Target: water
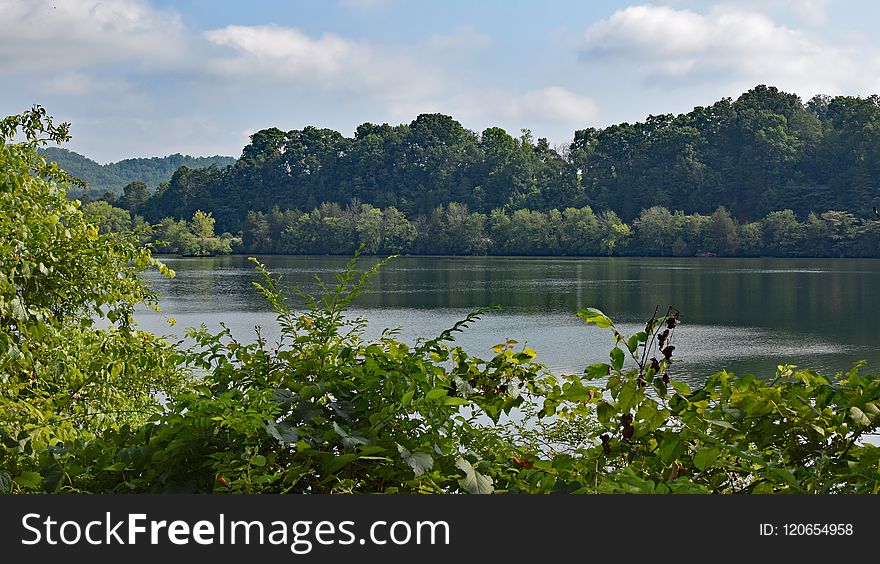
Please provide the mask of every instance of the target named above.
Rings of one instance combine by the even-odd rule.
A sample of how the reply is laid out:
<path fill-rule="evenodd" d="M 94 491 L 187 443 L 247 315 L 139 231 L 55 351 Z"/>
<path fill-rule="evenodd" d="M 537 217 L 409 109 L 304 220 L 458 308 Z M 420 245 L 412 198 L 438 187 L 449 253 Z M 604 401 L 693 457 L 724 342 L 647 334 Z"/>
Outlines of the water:
<path fill-rule="evenodd" d="M 790 363 L 827 374 L 850 369 L 856 360 L 868 360 L 868 370 L 880 367 L 875 331 L 880 307 L 872 290 L 880 286 L 880 260 L 821 259 L 612 258 L 399 257 L 385 267 L 368 292 L 356 301 L 350 315 L 369 320 L 367 337 L 377 337 L 385 327 L 399 327 L 401 340 L 434 337 L 471 311 L 495 302 L 503 309 L 490 313 L 455 338 L 469 353 L 489 357 L 493 345 L 512 338 L 537 350 L 537 360 L 557 372 L 579 372 L 590 363 L 605 361 L 613 340 L 609 331 L 585 326 L 574 314 L 583 307 L 597 307 L 613 318 L 624 333 L 637 331 L 658 305 L 662 314 L 671 305 L 681 312 L 682 323 L 676 331 L 673 377 L 697 383 L 719 369 L 771 378 L 778 364 Z M 150 280 L 160 296 L 161 313 L 144 310 L 137 315 L 142 328 L 159 333 L 181 335 L 183 328 L 203 324 L 214 330 L 224 321 L 238 339 L 253 340 L 256 325 L 269 337 L 277 335 L 271 310 L 251 282 L 261 279 L 245 256 L 164 260 L 178 275 L 170 281 L 151 273 Z M 346 257 L 267 256 L 258 258 L 287 283 L 315 291 L 314 274 L 331 280 L 349 261 Z M 177 319 L 174 328 L 167 324 L 168 317 Z M 372 264 L 376 259 L 363 258 L 362 265 Z"/>

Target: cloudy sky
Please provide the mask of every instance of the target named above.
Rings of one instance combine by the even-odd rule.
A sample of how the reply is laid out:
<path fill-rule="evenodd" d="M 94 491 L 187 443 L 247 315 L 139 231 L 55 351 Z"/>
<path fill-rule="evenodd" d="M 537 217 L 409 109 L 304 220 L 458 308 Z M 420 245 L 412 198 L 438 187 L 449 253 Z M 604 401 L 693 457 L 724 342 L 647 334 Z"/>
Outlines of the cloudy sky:
<path fill-rule="evenodd" d="M 448 113 L 475 132 L 497 125 L 517 136 L 524 127 L 558 145 L 571 139 L 574 129 L 642 119 L 651 114 L 685 112 L 727 96 L 734 98 L 757 84 L 771 84 L 807 99 L 816 93 L 860 95 L 880 94 L 880 2 L 848 0 L 682 0 L 648 3 L 572 0 L 327 0 L 222 2 L 209 0 L 0 0 L 0 111 L 6 116 L 40 103 L 58 120 L 72 122 L 73 141 L 67 147 L 104 163 L 134 156 L 161 156 L 173 153 L 238 156 L 253 131 L 272 126 L 287 130 L 311 125 L 336 129 L 349 137 L 361 122 L 406 124 L 422 112 Z"/>

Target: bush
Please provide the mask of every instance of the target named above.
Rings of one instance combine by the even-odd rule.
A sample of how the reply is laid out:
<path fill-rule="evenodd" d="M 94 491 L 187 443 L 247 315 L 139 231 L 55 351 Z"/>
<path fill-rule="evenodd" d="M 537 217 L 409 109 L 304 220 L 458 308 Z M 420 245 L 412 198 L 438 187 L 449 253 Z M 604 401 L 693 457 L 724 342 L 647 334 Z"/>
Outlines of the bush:
<path fill-rule="evenodd" d="M 169 276 L 172 272 L 152 258 L 149 248 L 139 246 L 136 233 L 103 233 L 97 223 L 83 214 L 77 201 L 68 201 L 63 187 L 74 180 L 37 154 L 37 147 L 49 141 L 62 142 L 68 139 L 68 125 L 55 126 L 41 107 L 0 120 L 0 358 L 0 491 L 53 487 L 54 481 L 34 471 L 37 460 L 76 441 L 97 436 L 101 431 L 127 424 L 141 424 L 158 409 L 157 392 L 173 393 L 185 383 L 186 377 L 177 364 L 175 351 L 166 340 L 138 330 L 132 319 L 136 304 L 155 305 L 155 296 L 141 281 L 140 272 L 153 266 Z"/>

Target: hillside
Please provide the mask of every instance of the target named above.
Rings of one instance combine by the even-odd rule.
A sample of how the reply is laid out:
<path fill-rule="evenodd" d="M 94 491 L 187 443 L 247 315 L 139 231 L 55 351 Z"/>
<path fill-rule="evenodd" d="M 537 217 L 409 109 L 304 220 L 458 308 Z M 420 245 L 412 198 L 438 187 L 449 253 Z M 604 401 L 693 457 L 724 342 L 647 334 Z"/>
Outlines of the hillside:
<path fill-rule="evenodd" d="M 517 138 L 494 126 L 480 133 L 469 131 L 450 116 L 424 113 L 407 125 L 362 124 L 351 138 L 332 130 L 313 127 L 289 131 L 272 128 L 255 133 L 235 167 L 209 170 L 180 169 L 146 205 L 143 212 L 148 219 L 191 217 L 196 210 L 212 211 L 220 230 L 239 231 L 249 211 L 312 210 L 326 202 L 346 205 L 353 200 L 382 208 L 392 206 L 412 218 L 430 215 L 438 206 L 458 202 L 473 212 L 525 209 L 543 211 L 588 205 L 597 211 L 614 211 L 627 223 L 655 205 L 690 214 L 709 214 L 724 205 L 738 221 L 751 221 L 778 210 L 790 209 L 800 218 L 830 210 L 845 211 L 870 220 L 873 205 L 880 205 L 880 97 L 816 96 L 808 101 L 762 84 L 734 99 L 727 98 L 684 114 L 649 115 L 644 121 L 574 131 L 571 145 L 560 151 L 527 132 Z"/>
<path fill-rule="evenodd" d="M 170 179 L 176 170 L 182 166 L 194 169 L 207 168 L 214 165 L 220 168 L 236 163 L 236 158 L 224 156 L 194 157 L 177 153 L 165 157 L 137 158 L 124 159 L 117 162 L 102 165 L 80 154 L 62 148 L 48 147 L 40 151 L 48 158 L 58 163 L 60 168 L 89 183 L 87 192 L 98 195 L 107 192 L 119 195 L 125 185 L 134 181 L 144 182 L 151 189 Z"/>

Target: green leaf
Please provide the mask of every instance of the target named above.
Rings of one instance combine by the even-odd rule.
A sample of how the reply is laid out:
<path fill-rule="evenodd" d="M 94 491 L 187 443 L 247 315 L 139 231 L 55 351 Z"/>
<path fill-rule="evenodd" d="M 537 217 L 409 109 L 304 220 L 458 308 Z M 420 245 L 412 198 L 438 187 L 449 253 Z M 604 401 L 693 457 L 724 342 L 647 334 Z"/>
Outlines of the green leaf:
<path fill-rule="evenodd" d="M 587 374 L 589 379 L 595 379 L 602 378 L 606 376 L 610 373 L 611 367 L 609 364 L 603 363 L 598 363 L 587 366 L 584 371 Z"/>
<path fill-rule="evenodd" d="M 716 426 L 722 427 L 728 429 L 736 429 L 731 423 L 721 420 L 707 419 L 706 422 Z"/>
<path fill-rule="evenodd" d="M 714 447 L 710 448 L 704 448 L 699 450 L 694 457 L 693 461 L 696 468 L 702 472 L 713 465 L 719 454 L 719 449 Z"/>
<path fill-rule="evenodd" d="M 660 445 L 659 451 L 661 459 L 665 464 L 670 464 L 677 459 L 683 448 L 679 435 L 675 433 L 670 433 L 665 436 Z"/>
<path fill-rule="evenodd" d="M 792 471 L 786 469 L 780 468 L 773 468 L 769 469 L 769 473 L 778 477 L 783 481 L 793 486 L 799 487 L 797 479 L 793 475 Z"/>
<path fill-rule="evenodd" d="M 37 489 L 41 486 L 42 480 L 42 476 L 40 473 L 31 471 L 23 471 L 20 475 L 16 476 L 13 481 L 25 489 Z"/>
<path fill-rule="evenodd" d="M 470 462 L 462 457 L 459 457 L 456 461 L 456 466 L 464 472 L 466 477 L 459 479 L 459 483 L 463 489 L 472 494 L 490 494 L 494 491 L 493 480 L 489 477 L 485 476 L 480 473 L 472 466 Z"/>
<path fill-rule="evenodd" d="M 637 350 L 640 343 L 645 342 L 647 339 L 646 333 L 642 331 L 635 334 L 630 337 L 627 342 L 627 346 L 631 353 L 636 353 Z"/>
<path fill-rule="evenodd" d="M 325 463 L 323 466 L 324 471 L 329 474 L 335 473 L 346 465 L 360 457 L 358 454 L 349 453 L 347 454 L 342 454 L 334 457 Z"/>
<path fill-rule="evenodd" d="M 855 424 L 861 427 L 867 427 L 871 425 L 871 419 L 859 408 L 855 406 L 850 408 L 850 416 Z"/>
<path fill-rule="evenodd" d="M 595 308 L 587 308 L 580 311 L 576 314 L 579 318 L 583 319 L 586 324 L 593 324 L 600 328 L 608 328 L 613 326 L 612 320 L 602 312 Z"/>
<path fill-rule="evenodd" d="M 636 419 L 640 422 L 638 426 L 640 433 L 649 433 L 663 426 L 671 412 L 661 408 L 653 401 L 646 401 L 639 406 L 636 415 Z"/>
<path fill-rule="evenodd" d="M 623 366 L 625 357 L 623 351 L 619 348 L 615 346 L 610 352 L 611 364 L 614 370 L 620 371 Z"/>
<path fill-rule="evenodd" d="M 269 420 L 266 427 L 268 433 L 279 441 L 283 443 L 295 444 L 300 439 L 300 435 L 296 428 L 285 422 L 277 423 L 273 420 Z"/>
<path fill-rule="evenodd" d="M 661 398 L 665 398 L 667 395 L 667 386 L 661 377 L 655 377 L 652 382 L 653 387 L 657 393 Z"/>
<path fill-rule="evenodd" d="M 410 403 L 414 395 L 415 390 L 411 389 L 404 394 L 401 400 L 401 405 L 404 406 L 408 406 Z"/>
<path fill-rule="evenodd" d="M 687 383 L 678 381 L 671 381 L 670 384 L 677 393 L 685 397 L 691 395 L 691 388 Z"/>
<path fill-rule="evenodd" d="M 354 434 L 350 434 L 340 427 L 338 423 L 334 421 L 332 425 L 335 433 L 341 437 L 341 441 L 345 449 L 351 449 L 358 445 L 362 445 L 371 444 L 372 441 L 364 437 Z"/>
<path fill-rule="evenodd" d="M 738 408 L 723 405 L 721 408 L 722 412 L 728 416 L 736 421 L 742 421 L 745 417 L 745 412 Z"/>
<path fill-rule="evenodd" d="M 250 463 L 254 466 L 261 467 L 265 466 L 267 461 L 265 456 L 258 454 L 251 458 Z"/>
<path fill-rule="evenodd" d="M 594 397 L 601 395 L 595 388 L 585 387 L 579 380 L 575 380 L 563 386 L 563 394 L 561 395 L 561 399 L 569 401 L 589 403 Z"/>
<path fill-rule="evenodd" d="M 610 424 L 612 419 L 616 414 L 616 406 L 613 405 L 606 401 L 600 401 L 596 407 L 596 414 L 600 422 L 606 425 Z"/>
<path fill-rule="evenodd" d="M 637 388 L 636 382 L 627 382 L 622 385 L 617 399 L 618 407 L 621 412 L 626 412 L 630 409 L 638 405 L 644 397 L 643 391 Z"/>
<path fill-rule="evenodd" d="M 413 453 L 401 445 L 398 444 L 397 446 L 402 458 L 409 466 L 413 468 L 416 477 L 420 476 L 426 472 L 431 470 L 433 466 L 433 458 L 430 454 L 422 452 L 417 452 Z"/>
<path fill-rule="evenodd" d="M 448 390 L 445 388 L 437 388 L 430 390 L 425 396 L 426 401 L 432 401 L 437 399 L 448 395 Z"/>
<path fill-rule="evenodd" d="M 447 396 L 443 401 L 443 405 L 467 405 L 471 403 L 469 399 L 459 397 L 455 397 Z"/>

